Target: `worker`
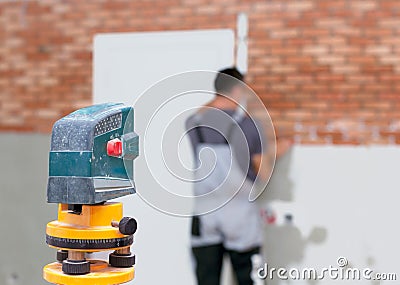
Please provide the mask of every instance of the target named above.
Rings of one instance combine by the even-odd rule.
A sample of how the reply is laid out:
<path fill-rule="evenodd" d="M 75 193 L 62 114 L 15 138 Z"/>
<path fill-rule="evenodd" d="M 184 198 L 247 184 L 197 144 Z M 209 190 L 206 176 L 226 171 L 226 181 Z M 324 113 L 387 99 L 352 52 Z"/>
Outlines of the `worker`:
<path fill-rule="evenodd" d="M 252 274 L 252 257 L 260 254 L 263 237 L 260 213 L 256 203 L 249 201 L 249 193 L 258 174 L 268 176 L 272 170 L 272 165 L 264 162 L 265 169 L 260 169 L 263 159 L 263 146 L 267 145 L 260 125 L 247 114 L 239 103 L 243 97 L 245 87 L 243 75 L 235 68 L 230 68 L 219 71 L 214 82 L 216 94 L 215 98 L 187 119 L 186 126 L 194 152 L 196 164 L 194 188 L 194 194 L 202 199 L 195 199 L 194 214 L 192 218 L 191 243 L 195 264 L 195 271 L 198 285 L 219 285 L 224 254 L 229 255 L 235 276 L 239 285 L 248 285 L 256 283 Z M 208 148 L 212 150 L 211 156 L 201 152 Z"/>

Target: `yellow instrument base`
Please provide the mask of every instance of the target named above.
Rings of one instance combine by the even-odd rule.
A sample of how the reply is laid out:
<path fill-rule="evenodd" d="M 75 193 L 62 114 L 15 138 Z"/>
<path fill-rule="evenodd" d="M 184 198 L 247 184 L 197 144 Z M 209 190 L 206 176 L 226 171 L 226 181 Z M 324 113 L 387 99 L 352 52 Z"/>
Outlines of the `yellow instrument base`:
<path fill-rule="evenodd" d="M 73 239 L 104 239 L 121 238 L 125 236 L 116 228 L 111 226 L 111 221 L 118 221 L 122 218 L 123 208 L 122 203 L 106 203 L 102 205 L 83 205 L 81 214 L 77 215 L 68 210 L 68 205 L 63 204 L 59 204 L 58 215 L 58 220 L 47 223 L 46 234 L 55 237 Z"/>
<path fill-rule="evenodd" d="M 56 262 L 46 265 L 43 270 L 43 276 L 45 280 L 53 284 L 66 285 L 108 285 L 121 284 L 130 281 L 134 278 L 134 267 L 126 268 L 120 268 L 110 267 L 107 262 L 99 260 L 89 260 L 91 264 L 90 263 L 90 268 L 91 272 L 87 274 L 83 275 L 67 275 L 62 272 L 62 263 Z"/>

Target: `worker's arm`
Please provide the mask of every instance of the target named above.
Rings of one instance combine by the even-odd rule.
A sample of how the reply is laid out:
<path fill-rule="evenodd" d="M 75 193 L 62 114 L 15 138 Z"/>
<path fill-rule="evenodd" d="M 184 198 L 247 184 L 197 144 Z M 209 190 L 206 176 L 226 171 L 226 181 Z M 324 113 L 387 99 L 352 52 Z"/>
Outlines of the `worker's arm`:
<path fill-rule="evenodd" d="M 264 153 L 260 153 L 252 155 L 252 164 L 256 173 L 262 181 L 266 181 L 270 176 L 273 169 L 274 157 L 273 149 Z M 288 151 L 292 145 L 291 141 L 287 139 L 279 139 L 276 144 L 277 144 L 276 158 L 278 159 L 280 157 Z"/>

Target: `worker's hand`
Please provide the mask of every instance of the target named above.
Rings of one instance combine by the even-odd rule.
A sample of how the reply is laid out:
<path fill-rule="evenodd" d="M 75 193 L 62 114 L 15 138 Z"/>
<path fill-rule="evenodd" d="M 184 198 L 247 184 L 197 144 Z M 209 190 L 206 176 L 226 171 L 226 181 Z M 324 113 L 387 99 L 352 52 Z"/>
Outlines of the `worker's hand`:
<path fill-rule="evenodd" d="M 292 146 L 293 145 L 293 141 L 287 138 L 279 138 L 281 139 L 277 139 L 276 144 L 276 149 L 277 149 L 276 153 L 276 157 L 279 158 L 287 152 Z"/>

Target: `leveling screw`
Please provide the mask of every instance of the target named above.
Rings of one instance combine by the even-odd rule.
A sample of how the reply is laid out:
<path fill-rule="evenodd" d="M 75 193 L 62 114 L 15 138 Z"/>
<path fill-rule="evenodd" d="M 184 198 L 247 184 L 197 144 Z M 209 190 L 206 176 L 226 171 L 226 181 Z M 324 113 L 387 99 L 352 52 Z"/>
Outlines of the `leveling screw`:
<path fill-rule="evenodd" d="M 134 218 L 128 217 L 123 217 L 119 222 L 117 221 L 112 221 L 111 224 L 114 227 L 118 227 L 120 232 L 125 235 L 132 235 L 136 232 L 137 228 L 137 222 Z"/>
<path fill-rule="evenodd" d="M 85 252 L 68 250 L 68 258 L 62 262 L 62 270 L 65 274 L 74 275 L 83 275 L 89 273 L 90 273 L 90 262 L 85 259 Z"/>

